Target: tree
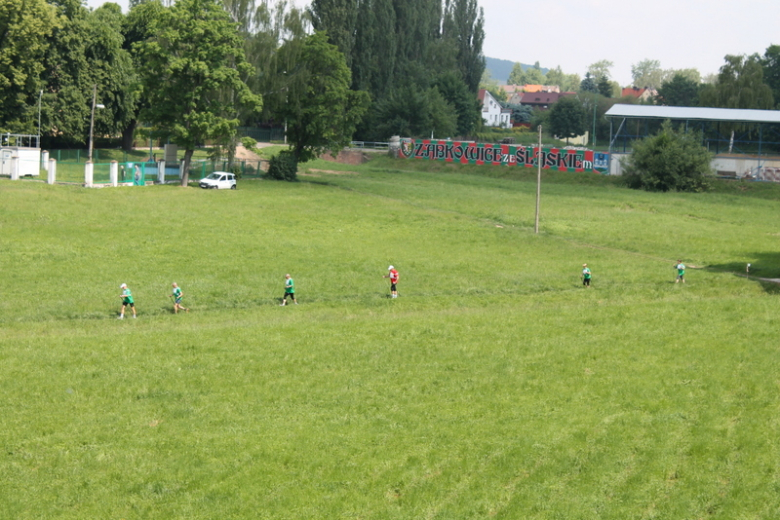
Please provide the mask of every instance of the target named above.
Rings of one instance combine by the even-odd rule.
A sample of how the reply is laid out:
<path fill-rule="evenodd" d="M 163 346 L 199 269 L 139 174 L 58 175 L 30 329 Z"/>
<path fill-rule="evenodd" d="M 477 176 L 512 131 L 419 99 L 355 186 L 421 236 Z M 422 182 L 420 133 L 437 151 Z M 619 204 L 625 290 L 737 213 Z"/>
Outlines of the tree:
<path fill-rule="evenodd" d="M 652 191 L 706 191 L 709 187 L 708 178 L 712 173 L 711 163 L 713 156 L 701 143 L 700 135 L 695 132 L 688 132 L 674 129 L 669 121 L 665 121 L 660 129 L 656 134 L 635 143 L 626 167 L 626 182 L 630 187 Z"/>
<path fill-rule="evenodd" d="M 455 132 L 441 132 L 440 135 L 457 135 L 462 136 L 469 135 L 477 126 L 481 118 L 481 109 L 479 101 L 473 94 L 455 71 L 451 71 L 448 73 L 443 74 L 436 79 L 435 86 L 438 90 L 444 99 L 450 106 L 450 110 L 454 110 L 457 122 Z"/>
<path fill-rule="evenodd" d="M 679 75 L 685 78 L 698 84 L 702 83 L 702 77 L 698 69 L 694 68 L 689 68 L 685 69 L 681 69 L 671 70 L 667 78 L 667 82 L 675 76 Z"/>
<path fill-rule="evenodd" d="M 43 87 L 41 76 L 44 69 L 43 57 L 49 44 L 47 38 L 60 23 L 56 18 L 56 9 L 42 0 L 7 0 L 0 3 L 0 63 L 0 131 L 20 133 L 36 133 L 36 110 L 40 91 Z"/>
<path fill-rule="evenodd" d="M 442 39 L 449 42 L 457 51 L 456 58 L 458 69 L 463 80 L 471 93 L 476 94 L 485 64 L 482 48 L 485 37 L 484 24 L 484 13 L 475 0 L 448 0 L 445 4 Z"/>
<path fill-rule="evenodd" d="M 551 85 L 558 86 L 562 92 L 579 91 L 581 79 L 578 74 L 565 74 L 559 65 L 554 69 L 548 70 L 545 79 L 545 85 Z"/>
<path fill-rule="evenodd" d="M 613 93 L 613 86 L 611 81 L 606 77 L 602 76 L 598 81 L 597 88 L 598 92 L 603 96 L 608 98 L 612 97 Z"/>
<path fill-rule="evenodd" d="M 664 71 L 660 66 L 660 61 L 647 59 L 632 65 L 631 70 L 634 86 L 640 88 L 648 88 L 656 90 L 670 77 L 670 71 Z"/>
<path fill-rule="evenodd" d="M 699 96 L 700 84 L 691 80 L 678 72 L 671 80 L 664 83 L 658 90 L 658 102 L 663 105 L 672 106 L 684 106 L 693 107 L 698 106 Z"/>
<path fill-rule="evenodd" d="M 591 76 L 590 72 L 587 72 L 579 87 L 581 92 L 585 92 L 598 93 L 599 91 L 597 81 Z"/>
<path fill-rule="evenodd" d="M 296 162 L 305 162 L 315 158 L 325 150 L 338 151 L 349 143 L 371 100 L 367 92 L 350 90 L 351 74 L 344 57 L 335 46 L 328 42 L 326 33 L 320 32 L 305 38 L 300 48 L 286 44 L 280 49 L 280 53 L 300 53 L 296 61 L 300 80 L 291 85 L 288 99 L 277 112 L 287 120 L 288 138 Z"/>
<path fill-rule="evenodd" d="M 238 106 L 243 105 L 254 111 L 259 111 L 262 105 L 261 96 L 253 95 L 242 78 L 252 73 L 252 66 L 245 61 L 242 43 L 235 24 L 216 0 L 180 0 L 164 11 L 154 26 L 154 37 L 140 44 L 140 52 L 146 66 L 141 72 L 145 93 L 150 105 L 142 112 L 142 117 L 153 125 L 154 129 L 185 149 L 182 186 L 187 186 L 189 165 L 195 147 L 207 140 L 220 139 L 235 135 L 238 119 Z"/>
<path fill-rule="evenodd" d="M 700 101 L 702 106 L 729 108 L 756 109 L 772 109 L 774 105 L 774 100 L 771 88 L 764 83 L 763 70 L 760 57 L 756 54 L 749 56 L 739 56 L 729 55 L 725 56 L 726 64 L 721 67 L 715 84 L 705 86 L 700 93 Z"/>
<path fill-rule="evenodd" d="M 611 74 L 610 70 L 615 64 L 611 61 L 607 60 L 601 60 L 589 65 L 587 72 L 594 78 L 606 77 L 607 79 L 611 79 Z"/>
<path fill-rule="evenodd" d="M 134 68 L 133 73 L 145 66 L 139 55 L 140 43 L 152 37 L 154 28 L 164 8 L 160 2 L 154 1 L 143 1 L 132 5 L 130 10 L 123 22 L 122 31 L 124 38 L 123 48 L 130 53 Z M 148 107 L 148 102 L 142 91 L 142 85 L 138 74 L 134 74 L 132 82 L 127 83 L 126 88 L 134 94 L 136 102 L 134 108 L 121 131 L 122 135 L 122 148 L 127 151 L 131 150 L 134 145 L 134 137 L 141 111 Z"/>
<path fill-rule="evenodd" d="M 512 123 L 529 123 L 532 121 L 533 113 L 533 108 L 529 105 L 525 105 L 511 104 L 506 106 L 512 110 Z"/>
<path fill-rule="evenodd" d="M 564 138 L 568 141 L 569 138 L 576 137 L 585 133 L 586 129 L 586 112 L 580 100 L 575 96 L 564 96 L 557 101 L 551 108 L 549 118 L 550 132 L 560 138 Z"/>
<path fill-rule="evenodd" d="M 763 72 L 764 82 L 771 88 L 777 108 L 780 108 L 780 45 L 771 45 L 766 50 L 764 55 L 761 60 Z"/>
<path fill-rule="evenodd" d="M 355 43 L 354 35 L 355 35 L 358 17 L 358 8 L 361 3 L 354 0 L 312 0 L 309 10 L 314 31 L 327 31 L 329 42 L 334 45 L 344 54 L 347 65 L 351 66 L 353 58 L 353 50 Z"/>
<path fill-rule="evenodd" d="M 515 85 L 524 85 L 528 84 L 535 85 L 544 85 L 546 80 L 543 72 L 542 72 L 538 62 L 536 62 L 534 66 L 523 68 L 523 65 L 519 63 L 515 63 L 506 84 Z"/>

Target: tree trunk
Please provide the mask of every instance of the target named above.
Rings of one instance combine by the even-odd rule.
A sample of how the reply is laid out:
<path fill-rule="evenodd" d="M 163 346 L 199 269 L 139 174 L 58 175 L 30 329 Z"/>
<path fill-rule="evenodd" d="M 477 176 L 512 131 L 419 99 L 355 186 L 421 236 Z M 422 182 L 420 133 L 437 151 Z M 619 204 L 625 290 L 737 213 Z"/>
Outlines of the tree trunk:
<path fill-rule="evenodd" d="M 137 126 L 137 120 L 133 118 L 128 124 L 122 131 L 122 149 L 125 151 L 132 151 L 134 142 L 134 133 Z"/>
<path fill-rule="evenodd" d="M 187 148 L 184 155 L 183 160 L 183 170 L 181 182 L 181 187 L 187 187 L 189 180 L 189 168 L 192 156 L 195 149 Z"/>

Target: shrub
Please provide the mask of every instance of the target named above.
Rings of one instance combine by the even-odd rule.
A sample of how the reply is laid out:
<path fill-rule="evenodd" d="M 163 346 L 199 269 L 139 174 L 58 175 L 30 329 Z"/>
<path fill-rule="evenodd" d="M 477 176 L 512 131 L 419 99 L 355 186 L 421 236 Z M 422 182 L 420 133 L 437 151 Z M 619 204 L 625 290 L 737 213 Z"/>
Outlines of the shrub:
<path fill-rule="evenodd" d="M 253 150 L 256 146 L 257 142 L 256 140 L 248 136 L 245 136 L 240 139 L 241 142 L 244 147 L 249 150 Z"/>
<path fill-rule="evenodd" d="M 290 151 L 285 150 L 280 152 L 271 158 L 267 175 L 269 178 L 277 180 L 297 181 L 297 161 L 293 153 Z"/>
<path fill-rule="evenodd" d="M 648 191 L 680 191 L 695 192 L 706 191 L 711 187 L 708 177 L 712 175 L 711 161 L 713 156 L 701 144 L 700 135 L 694 132 L 686 132 L 674 129 L 669 121 L 665 121 L 658 133 L 635 143 L 632 152 L 625 165 L 625 182 L 627 186 L 637 189 L 644 189 Z"/>

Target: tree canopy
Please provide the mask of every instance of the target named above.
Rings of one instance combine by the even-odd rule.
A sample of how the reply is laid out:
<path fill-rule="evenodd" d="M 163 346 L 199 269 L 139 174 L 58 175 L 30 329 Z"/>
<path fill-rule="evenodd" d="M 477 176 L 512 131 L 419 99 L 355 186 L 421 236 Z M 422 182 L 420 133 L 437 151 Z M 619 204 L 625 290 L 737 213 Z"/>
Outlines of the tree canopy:
<path fill-rule="evenodd" d="M 153 27 L 153 37 L 139 44 L 140 53 L 146 65 L 140 72 L 149 105 L 141 114 L 159 133 L 185 149 L 183 187 L 188 183 L 187 170 L 195 147 L 209 139 L 218 139 L 234 135 L 238 124 L 238 107 L 242 105 L 258 112 L 262 105 L 261 97 L 252 93 L 243 79 L 252 73 L 252 67 L 244 59 L 243 43 L 239 37 L 236 25 L 217 0 L 180 0 L 171 7 L 166 9 Z"/>
<path fill-rule="evenodd" d="M 715 85 L 705 85 L 700 94 L 700 103 L 704 106 L 728 108 L 755 109 L 774 109 L 774 100 L 771 88 L 764 83 L 763 70 L 760 57 L 756 54 L 748 56 L 740 55 L 727 55 L 725 59 L 726 63 L 721 67 Z"/>
<path fill-rule="evenodd" d="M 279 113 L 287 122 L 288 140 L 292 146 L 292 152 L 296 162 L 305 162 L 316 157 L 325 150 L 340 150 L 349 143 L 356 126 L 365 112 L 370 100 L 367 92 L 350 90 L 351 74 L 343 54 L 339 52 L 337 47 L 329 43 L 326 32 L 319 32 L 305 38 L 301 47 L 283 48 L 280 53 L 292 52 L 299 53 L 296 72 L 300 79 L 291 85 L 289 96 L 283 105 L 277 108 Z"/>
<path fill-rule="evenodd" d="M 38 104 L 40 91 L 45 86 L 41 76 L 45 68 L 43 59 L 50 42 L 48 38 L 60 23 L 54 7 L 43 0 L 4 0 L 0 5 L 0 65 L 0 132 L 34 133 L 33 119 L 29 111 Z"/>
<path fill-rule="evenodd" d="M 584 134 L 586 130 L 586 112 L 580 100 L 575 96 L 564 96 L 557 101 L 550 109 L 549 122 L 550 128 L 550 132 L 560 138 L 569 139 Z"/>
<path fill-rule="evenodd" d="M 669 106 L 687 106 L 691 107 L 698 106 L 699 100 L 700 83 L 694 81 L 683 75 L 678 73 L 671 80 L 664 83 L 658 90 L 658 100 L 661 104 Z"/>
<path fill-rule="evenodd" d="M 537 61 L 534 66 L 523 69 L 522 65 L 519 63 L 515 63 L 507 81 L 507 84 L 512 85 L 524 85 L 528 84 L 535 85 L 544 85 L 546 81 L 545 75 L 542 71 Z"/>

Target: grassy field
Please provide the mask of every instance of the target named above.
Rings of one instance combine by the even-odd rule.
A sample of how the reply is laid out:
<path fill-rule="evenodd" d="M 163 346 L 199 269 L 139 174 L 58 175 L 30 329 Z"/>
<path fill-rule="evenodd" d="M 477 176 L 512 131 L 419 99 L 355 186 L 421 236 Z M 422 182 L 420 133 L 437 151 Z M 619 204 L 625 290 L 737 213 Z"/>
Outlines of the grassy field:
<path fill-rule="evenodd" d="M 235 192 L 160 186 L 95 190 L 0 179 L 0 440 L 0 518 L 365 519 L 768 519 L 780 517 L 780 388 L 777 284 L 756 279 L 780 277 L 780 232 L 777 225 L 777 186 L 723 184 L 710 194 L 654 194 L 621 189 L 612 179 L 588 175 L 544 173 L 540 235 L 534 235 L 535 172 L 489 167 L 465 167 L 379 158 L 357 168 L 317 160 L 304 166 L 299 184 L 246 179 Z M 122 282 L 133 290 L 140 319 L 116 320 Z M 294 276 L 300 306 L 279 307 L 285 272 Z M 190 313 L 173 315 L 168 295 L 173 280 L 183 288 Z M 388 300 L 387 267 L 391 263 L 400 270 L 399 299 Z M 674 284 L 676 259 L 692 265 L 685 284 Z M 584 261 L 593 269 L 593 288 L 582 289 L 578 274 Z M 743 276 L 747 261 L 755 265 L 750 279 Z"/>

